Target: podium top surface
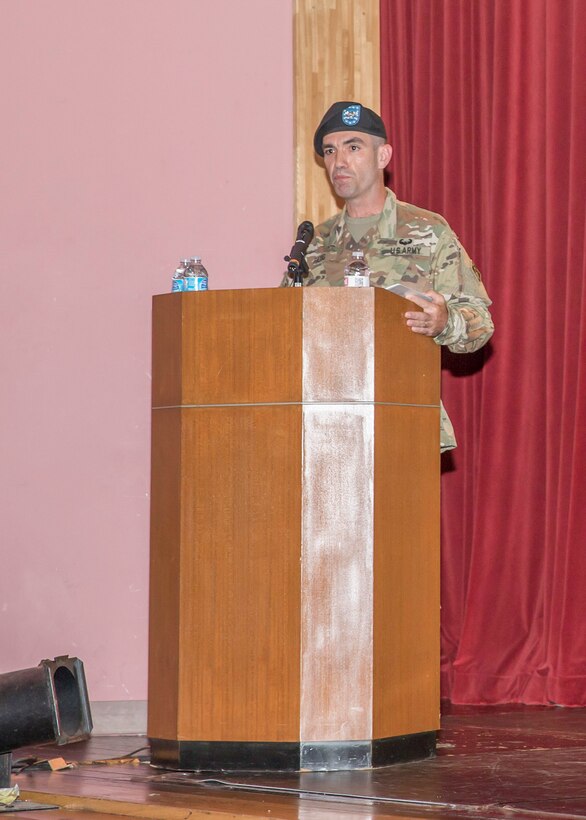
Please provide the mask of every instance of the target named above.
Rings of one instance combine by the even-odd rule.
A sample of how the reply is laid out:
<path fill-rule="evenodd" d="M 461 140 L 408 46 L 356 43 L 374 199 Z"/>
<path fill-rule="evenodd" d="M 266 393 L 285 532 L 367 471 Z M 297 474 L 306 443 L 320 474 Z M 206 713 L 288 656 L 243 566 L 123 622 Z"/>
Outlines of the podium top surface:
<path fill-rule="evenodd" d="M 269 288 L 162 294 L 153 298 L 153 408 L 249 404 L 308 403 L 386 403 L 439 407 L 440 373 L 440 350 L 433 340 L 414 333 L 406 326 L 403 313 L 418 307 L 381 288 Z"/>

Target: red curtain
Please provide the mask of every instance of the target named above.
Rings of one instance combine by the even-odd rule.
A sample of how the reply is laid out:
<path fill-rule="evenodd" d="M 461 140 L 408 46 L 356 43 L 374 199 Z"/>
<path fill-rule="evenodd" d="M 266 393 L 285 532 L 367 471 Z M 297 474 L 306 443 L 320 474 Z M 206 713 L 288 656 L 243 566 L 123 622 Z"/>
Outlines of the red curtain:
<path fill-rule="evenodd" d="M 490 345 L 478 354 L 459 357 L 443 351 L 443 397 L 456 429 L 460 447 L 445 460 L 442 481 L 442 692 L 455 703 L 504 703 L 586 705 L 586 285 L 586 1 L 574 0 L 381 0 L 382 109 L 394 150 L 390 183 L 400 198 L 444 214 L 479 267 L 492 301 L 496 330 Z"/>

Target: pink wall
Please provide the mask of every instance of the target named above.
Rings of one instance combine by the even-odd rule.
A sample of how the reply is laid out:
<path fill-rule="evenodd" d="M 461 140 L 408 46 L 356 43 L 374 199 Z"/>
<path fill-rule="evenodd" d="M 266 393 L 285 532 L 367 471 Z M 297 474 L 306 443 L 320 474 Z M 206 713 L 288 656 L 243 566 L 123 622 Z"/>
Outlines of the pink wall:
<path fill-rule="evenodd" d="M 2 563 L 0 570 L 0 672 L 36 665 L 41 658 L 69 652 L 85 661 L 91 700 L 133 700 L 146 698 L 149 485 L 150 295 L 168 290 L 172 271 L 180 255 L 202 254 L 215 288 L 276 285 L 293 237 L 292 50 L 292 0 L 83 0 L 22 1 L 2 4 L 0 69 L 4 80 L 2 143 L 0 350 L 2 378 L 0 476 Z"/>

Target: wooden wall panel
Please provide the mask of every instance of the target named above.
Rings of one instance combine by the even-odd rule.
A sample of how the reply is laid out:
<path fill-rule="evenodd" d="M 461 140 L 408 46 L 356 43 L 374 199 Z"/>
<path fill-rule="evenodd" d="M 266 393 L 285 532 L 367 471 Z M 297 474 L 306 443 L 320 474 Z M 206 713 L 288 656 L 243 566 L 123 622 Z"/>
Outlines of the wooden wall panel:
<path fill-rule="evenodd" d="M 336 100 L 356 100 L 380 112 L 380 51 L 379 0 L 295 0 L 294 43 L 295 110 L 295 206 L 296 224 L 306 218 L 317 224 L 341 209 L 331 191 L 321 160 L 313 152 L 313 135 L 325 111 Z"/>

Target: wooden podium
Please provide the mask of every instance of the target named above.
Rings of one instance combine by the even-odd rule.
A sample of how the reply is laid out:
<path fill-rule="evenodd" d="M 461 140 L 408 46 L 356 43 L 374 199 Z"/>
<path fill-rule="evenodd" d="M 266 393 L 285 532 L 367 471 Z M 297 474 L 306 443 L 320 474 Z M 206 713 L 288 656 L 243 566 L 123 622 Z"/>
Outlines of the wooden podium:
<path fill-rule="evenodd" d="M 326 770 L 365 768 L 432 755 L 439 716 L 439 348 L 428 338 L 411 333 L 402 317 L 408 302 L 380 289 L 312 288 L 216 291 L 155 296 L 153 306 L 152 492 L 148 733 L 154 765 L 187 770 L 251 769 Z"/>

